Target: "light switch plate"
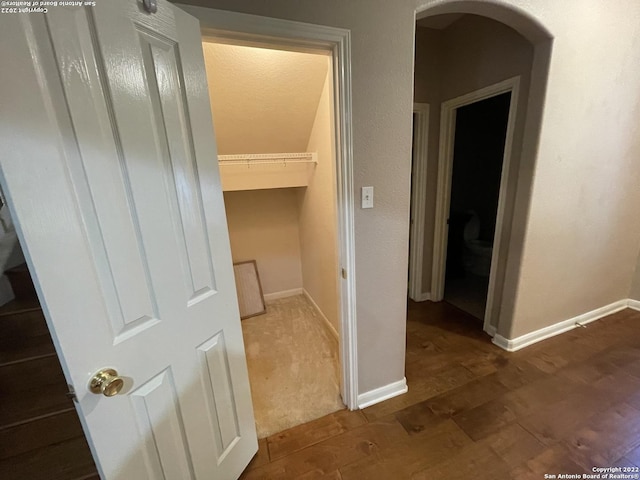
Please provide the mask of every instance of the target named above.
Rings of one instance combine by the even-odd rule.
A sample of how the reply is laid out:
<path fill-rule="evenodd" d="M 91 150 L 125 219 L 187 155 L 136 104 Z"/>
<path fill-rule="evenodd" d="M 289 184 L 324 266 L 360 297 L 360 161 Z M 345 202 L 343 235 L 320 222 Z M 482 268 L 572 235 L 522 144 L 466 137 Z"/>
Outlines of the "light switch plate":
<path fill-rule="evenodd" d="M 366 187 L 362 187 L 361 209 L 362 208 L 364 209 L 369 208 L 373 208 L 373 186 L 368 186 Z"/>

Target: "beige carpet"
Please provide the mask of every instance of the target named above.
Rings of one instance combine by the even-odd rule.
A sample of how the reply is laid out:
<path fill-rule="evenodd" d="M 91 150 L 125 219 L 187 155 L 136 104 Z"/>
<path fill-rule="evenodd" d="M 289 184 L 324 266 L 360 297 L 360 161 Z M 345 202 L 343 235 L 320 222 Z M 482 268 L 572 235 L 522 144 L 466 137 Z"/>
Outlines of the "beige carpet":
<path fill-rule="evenodd" d="M 315 419 L 344 408 L 339 393 L 339 361 L 337 340 L 326 329 L 318 312 L 305 296 L 298 295 L 268 302 L 266 314 L 245 319 L 242 323 L 258 437 L 263 438 L 286 429 Z"/>

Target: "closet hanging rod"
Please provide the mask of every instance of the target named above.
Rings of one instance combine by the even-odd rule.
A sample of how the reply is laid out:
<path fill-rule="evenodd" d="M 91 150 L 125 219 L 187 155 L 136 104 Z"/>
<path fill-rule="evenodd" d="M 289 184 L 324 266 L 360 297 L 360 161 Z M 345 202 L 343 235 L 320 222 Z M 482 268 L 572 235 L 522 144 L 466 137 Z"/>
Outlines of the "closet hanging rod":
<path fill-rule="evenodd" d="M 292 153 L 270 154 L 252 154 L 220 155 L 218 157 L 220 165 L 244 165 L 248 166 L 252 165 L 273 164 L 285 165 L 291 163 L 312 163 L 317 164 L 317 153 L 312 152 L 306 153 Z"/>

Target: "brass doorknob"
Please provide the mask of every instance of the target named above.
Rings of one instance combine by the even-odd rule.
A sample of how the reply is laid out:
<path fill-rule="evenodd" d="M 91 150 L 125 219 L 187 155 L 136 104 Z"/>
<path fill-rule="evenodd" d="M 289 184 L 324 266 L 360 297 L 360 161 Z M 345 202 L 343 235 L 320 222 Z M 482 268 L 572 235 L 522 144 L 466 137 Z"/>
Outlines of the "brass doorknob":
<path fill-rule="evenodd" d="M 120 377 L 118 375 L 117 371 L 113 369 L 105 368 L 96 373 L 90 380 L 89 389 L 92 393 L 99 394 L 109 397 L 116 395 L 121 391 L 124 385 L 124 380 Z"/>

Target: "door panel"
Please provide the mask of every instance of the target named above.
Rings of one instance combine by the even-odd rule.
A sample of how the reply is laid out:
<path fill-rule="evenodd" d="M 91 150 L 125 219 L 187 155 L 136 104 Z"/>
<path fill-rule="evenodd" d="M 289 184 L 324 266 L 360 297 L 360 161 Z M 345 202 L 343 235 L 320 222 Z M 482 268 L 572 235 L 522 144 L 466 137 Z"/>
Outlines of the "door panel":
<path fill-rule="evenodd" d="M 137 418 L 140 429 L 146 433 L 146 460 L 157 478 L 166 478 L 187 479 L 194 478 L 192 462 L 188 452 L 184 423 L 179 408 L 179 399 L 172 376 L 171 369 L 167 368 L 131 393 L 132 401 L 136 410 Z"/>
<path fill-rule="evenodd" d="M 217 421 L 211 422 L 217 426 L 215 433 L 218 461 L 225 456 L 228 450 L 240 436 L 238 417 L 229 367 L 229 361 L 223 332 L 220 332 L 207 341 L 198 348 L 201 370 L 209 404 L 209 410 L 215 413 Z"/>
<path fill-rule="evenodd" d="M 157 35 L 151 36 L 138 28 L 147 84 L 151 95 L 154 100 L 154 118 L 156 134 L 160 137 L 161 149 L 168 162 L 166 169 L 171 173 L 167 175 L 171 199 L 172 214 L 178 227 L 176 231 L 180 256 L 183 264 L 184 278 L 189 306 L 214 294 L 215 286 L 214 273 L 204 220 L 199 213 L 202 212 L 202 200 L 197 188 L 198 176 L 189 125 L 185 99 L 179 85 L 184 83 L 184 73 L 177 54 L 175 42 Z"/>
<path fill-rule="evenodd" d="M 17 68 L 0 73 L 5 88 L 0 99 L 7 113 L 0 138 L 9 150 L 0 160 L 2 180 L 68 380 L 77 392 L 78 408 L 101 473 L 107 479 L 206 478 L 236 478 L 256 451 L 257 446 L 231 258 L 202 54 L 198 21 L 163 0 L 156 14 L 146 14 L 135 0 L 100 1 L 95 8 L 56 8 L 45 15 L 1 16 L 0 43 L 13 45 L 11 49 L 0 47 L 1 58 Z M 126 381 L 121 394 L 108 398 L 90 393 L 86 386 L 92 374 L 105 366 L 116 368 Z M 10 89 L 29 88 L 30 98 L 7 94 Z"/>
<path fill-rule="evenodd" d="M 56 46 L 57 64 L 63 66 L 59 71 L 73 124 L 67 131 L 71 140 L 74 128 L 77 145 L 65 144 L 65 156 L 70 176 L 87 229 L 89 244 L 93 254 L 111 329 L 117 343 L 157 323 L 159 318 L 157 299 L 152 283 L 148 258 L 142 242 L 141 228 L 132 191 L 132 172 L 124 153 L 108 88 L 105 84 L 106 74 L 99 52 L 93 52 L 92 37 L 94 27 L 85 10 L 77 9 L 70 17 L 54 10 L 46 18 L 52 43 Z"/>

